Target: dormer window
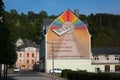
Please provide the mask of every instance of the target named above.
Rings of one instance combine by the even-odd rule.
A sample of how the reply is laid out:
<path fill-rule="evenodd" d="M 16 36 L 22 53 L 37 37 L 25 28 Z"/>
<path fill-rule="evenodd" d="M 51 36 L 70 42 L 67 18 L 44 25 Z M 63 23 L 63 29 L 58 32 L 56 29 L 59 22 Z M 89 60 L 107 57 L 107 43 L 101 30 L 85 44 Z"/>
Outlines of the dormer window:
<path fill-rule="evenodd" d="M 95 56 L 95 60 L 99 60 L 99 57 L 97 56 Z"/>
<path fill-rule="evenodd" d="M 109 60 L 109 58 L 107 54 L 105 57 L 105 60 Z"/>
<path fill-rule="evenodd" d="M 117 54 L 115 57 L 116 62 L 118 59 L 119 61 L 119 58 Z"/>

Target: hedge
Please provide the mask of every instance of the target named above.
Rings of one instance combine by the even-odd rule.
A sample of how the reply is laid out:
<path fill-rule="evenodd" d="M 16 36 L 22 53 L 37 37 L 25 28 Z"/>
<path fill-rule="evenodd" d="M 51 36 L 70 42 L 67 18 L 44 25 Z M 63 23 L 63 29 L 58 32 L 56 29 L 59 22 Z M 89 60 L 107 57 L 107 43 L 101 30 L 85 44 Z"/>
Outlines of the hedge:
<path fill-rule="evenodd" d="M 62 74 L 61 75 L 61 76 L 66 78 L 70 80 L 120 80 L 120 74 L 118 73 L 92 73 L 84 71 L 74 71 L 67 69 L 68 70 L 63 70 Z"/>

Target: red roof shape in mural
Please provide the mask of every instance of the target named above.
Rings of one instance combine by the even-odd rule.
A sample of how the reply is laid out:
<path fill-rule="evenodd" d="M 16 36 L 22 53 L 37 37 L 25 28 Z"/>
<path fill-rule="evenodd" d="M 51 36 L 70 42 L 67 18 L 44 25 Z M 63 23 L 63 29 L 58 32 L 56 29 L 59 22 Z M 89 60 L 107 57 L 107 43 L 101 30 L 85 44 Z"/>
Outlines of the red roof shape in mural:
<path fill-rule="evenodd" d="M 64 23 L 68 22 L 73 24 L 75 29 L 86 30 L 87 29 L 86 24 L 82 22 L 79 18 L 75 16 L 73 12 L 70 10 L 68 9 L 60 15 L 57 19 L 54 19 L 56 20 L 51 23 L 49 28 L 52 30 L 54 30 L 58 29 L 62 27 Z"/>

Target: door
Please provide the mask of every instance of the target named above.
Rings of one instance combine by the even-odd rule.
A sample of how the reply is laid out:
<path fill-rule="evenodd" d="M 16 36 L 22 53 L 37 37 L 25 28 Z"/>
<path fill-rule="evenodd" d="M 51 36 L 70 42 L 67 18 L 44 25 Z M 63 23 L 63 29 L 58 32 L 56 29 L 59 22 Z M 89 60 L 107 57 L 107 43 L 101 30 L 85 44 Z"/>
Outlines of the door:
<path fill-rule="evenodd" d="M 110 72 L 110 65 L 105 65 L 105 72 Z"/>

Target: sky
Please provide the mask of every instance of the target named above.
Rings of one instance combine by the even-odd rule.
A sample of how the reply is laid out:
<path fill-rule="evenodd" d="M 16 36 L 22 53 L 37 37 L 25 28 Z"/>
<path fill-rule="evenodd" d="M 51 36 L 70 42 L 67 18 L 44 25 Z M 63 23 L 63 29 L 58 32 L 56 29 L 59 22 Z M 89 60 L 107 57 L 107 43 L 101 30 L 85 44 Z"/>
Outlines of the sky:
<path fill-rule="evenodd" d="M 40 11 L 45 10 L 48 14 L 49 15 L 58 15 L 62 13 L 60 12 L 63 12 L 68 9 L 71 9 L 69 10 L 74 11 L 74 9 L 79 9 L 79 13 L 82 14 L 88 15 L 92 13 L 94 14 L 99 13 L 103 13 L 116 14 L 120 14 L 120 0 L 3 0 L 5 6 L 5 10 L 8 11 L 10 11 L 12 9 L 16 9 L 18 13 L 23 13 L 27 14 L 28 11 L 33 11 L 35 13 L 40 13 Z"/>

